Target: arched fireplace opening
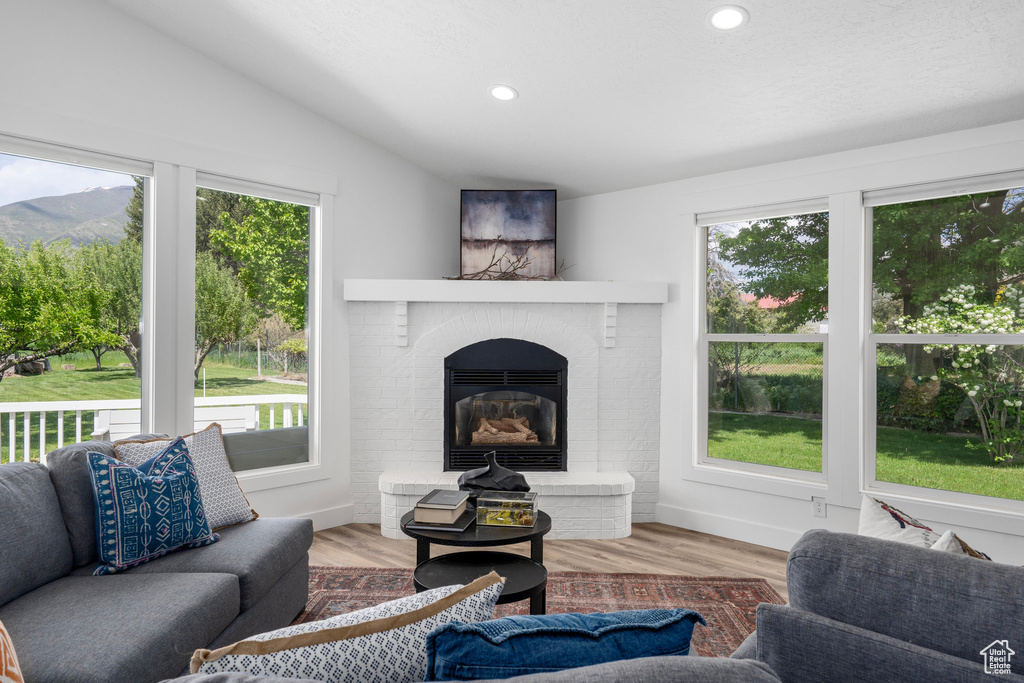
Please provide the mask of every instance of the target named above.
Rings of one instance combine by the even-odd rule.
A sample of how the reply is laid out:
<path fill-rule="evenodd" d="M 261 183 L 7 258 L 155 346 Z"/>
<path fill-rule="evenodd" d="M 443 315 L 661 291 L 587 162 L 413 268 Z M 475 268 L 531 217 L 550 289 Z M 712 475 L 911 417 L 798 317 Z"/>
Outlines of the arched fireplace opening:
<path fill-rule="evenodd" d="M 496 451 L 498 463 L 518 471 L 566 471 L 566 453 L 567 359 L 546 346 L 523 340 L 504 338 L 479 342 L 459 349 L 445 359 L 444 470 L 464 471 L 485 465 L 484 453 Z"/>

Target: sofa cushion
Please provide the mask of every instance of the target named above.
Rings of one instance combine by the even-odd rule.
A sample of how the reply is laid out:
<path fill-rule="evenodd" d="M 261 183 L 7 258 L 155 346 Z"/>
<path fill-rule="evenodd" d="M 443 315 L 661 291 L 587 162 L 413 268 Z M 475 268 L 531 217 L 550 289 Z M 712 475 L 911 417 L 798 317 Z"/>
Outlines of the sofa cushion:
<path fill-rule="evenodd" d="M 505 581 L 492 572 L 465 586 L 449 586 L 426 591 L 361 610 L 314 622 L 299 624 L 255 636 L 214 651 L 204 649 L 195 651 L 191 665 L 191 673 L 216 673 L 226 671 L 238 671 L 256 675 L 271 675 L 313 679 L 329 683 L 353 681 L 422 681 L 427 665 L 424 642 L 428 633 L 441 624 L 456 620 L 470 622 L 491 618 Z"/>
<path fill-rule="evenodd" d="M 87 453 L 91 451 L 114 457 L 114 443 L 107 441 L 88 441 L 59 448 L 47 454 L 46 463 L 51 481 L 56 492 L 72 550 L 74 567 L 80 567 L 98 561 L 95 522 L 95 500 L 87 460 Z M 132 439 L 147 439 L 165 436 L 154 434 L 141 434 Z"/>
<path fill-rule="evenodd" d="M 198 475 L 202 495 L 211 527 L 215 532 L 225 527 L 256 519 L 258 515 L 249 505 L 229 465 L 219 423 L 214 423 L 203 430 L 183 437 L 193 460 Z M 169 445 L 169 441 L 164 439 L 147 440 L 121 440 L 114 444 L 116 457 L 129 465 L 136 467 L 153 457 Z"/>
<path fill-rule="evenodd" d="M 768 665 L 784 681 L 825 681 L 840 683 L 847 681 L 899 681 L 903 683 L 934 683 L 940 681 L 977 682 L 982 683 L 993 679 L 985 672 L 980 653 L 969 659 L 963 659 L 790 607 L 763 603 L 757 608 L 757 658 Z M 999 680 L 1022 682 L 1024 677 L 1010 674 Z"/>
<path fill-rule="evenodd" d="M 307 554 L 313 540 L 313 527 L 310 519 L 262 518 L 253 522 L 222 529 L 219 533 L 220 541 L 200 548 L 182 550 L 127 570 L 127 574 L 174 573 L 229 573 L 238 577 L 241 594 L 240 610 L 245 611 L 264 596 L 271 586 L 301 558 Z M 85 575 L 94 571 L 96 564 L 72 571 L 72 575 Z"/>
<path fill-rule="evenodd" d="M 698 613 L 684 609 L 652 609 L 590 614 L 559 614 L 511 616 L 475 624 L 452 623 L 441 626 L 428 635 L 426 645 L 428 661 L 427 680 L 433 681 L 489 679 L 552 671 L 638 657 L 689 654 L 692 632 L 696 623 L 706 623 Z"/>
<path fill-rule="evenodd" d="M 72 566 L 72 550 L 65 527 L 58 499 L 45 467 L 36 463 L 9 463 L 0 466 L 0 564 L 0 606 L 32 590 L 68 573 Z"/>
<path fill-rule="evenodd" d="M 220 538 L 211 531 L 205 514 L 197 477 L 183 439 L 179 438 L 153 459 L 142 464 L 140 470 L 100 453 L 89 453 L 90 473 L 96 494 L 98 549 L 101 564 L 93 574 L 110 574 L 147 562 L 180 548 L 195 548 L 215 542 Z"/>
<path fill-rule="evenodd" d="M 663 656 L 617 661 L 554 672 L 533 674 L 502 679 L 503 683 L 656 683 L 781 683 L 779 679 L 766 664 L 750 660 L 736 660 L 721 658 Z"/>
<path fill-rule="evenodd" d="M 55 580 L 0 608 L 0 618 L 8 627 L 27 681 L 46 683 L 62 681 L 124 683 L 157 680 L 175 675 L 186 666 L 193 650 L 212 641 L 238 614 L 238 579 L 228 574 L 171 574 L 152 576 L 115 575 L 106 576 L 66 577 Z"/>
<path fill-rule="evenodd" d="M 979 652 L 994 640 L 1024 633 L 1024 569 L 994 562 L 984 562 L 968 557 L 862 536 L 813 529 L 796 542 L 789 555 L 787 573 L 790 606 L 973 662 L 979 660 Z M 1024 658 L 1014 658 L 1012 672 L 1024 674 Z"/>
<path fill-rule="evenodd" d="M 298 615 L 302 613 L 309 599 L 309 571 L 308 556 L 304 556 L 291 568 L 267 591 L 266 595 L 248 609 L 240 613 L 236 619 L 210 643 L 204 647 L 214 650 L 264 632 L 285 627 L 293 623 Z M 187 668 L 180 673 L 188 673 Z"/>

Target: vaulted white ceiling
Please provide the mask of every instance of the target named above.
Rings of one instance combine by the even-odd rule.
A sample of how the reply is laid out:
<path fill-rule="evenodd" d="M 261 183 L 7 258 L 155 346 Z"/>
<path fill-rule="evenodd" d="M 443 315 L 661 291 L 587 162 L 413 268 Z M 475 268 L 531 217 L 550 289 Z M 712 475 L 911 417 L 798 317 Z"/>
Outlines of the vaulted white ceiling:
<path fill-rule="evenodd" d="M 126 14 L 463 188 L 556 187 L 564 199 L 1024 118 L 1024 3 L 1020 0 L 736 0 L 750 11 L 750 23 L 731 34 L 714 31 L 704 21 L 717 0 L 118 0 L 104 0 Z M 521 96 L 510 103 L 492 99 L 486 89 L 497 82 L 514 86 Z"/>

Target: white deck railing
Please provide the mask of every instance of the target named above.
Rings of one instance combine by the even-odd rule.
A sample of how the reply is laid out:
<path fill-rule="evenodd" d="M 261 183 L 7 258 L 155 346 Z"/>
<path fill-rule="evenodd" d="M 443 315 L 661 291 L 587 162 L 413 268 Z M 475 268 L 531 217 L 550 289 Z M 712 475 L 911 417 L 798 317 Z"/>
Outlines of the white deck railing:
<path fill-rule="evenodd" d="M 96 411 L 114 409 L 141 409 L 141 401 L 136 399 L 122 400 L 45 401 L 41 402 L 0 403 L 0 446 L 8 446 L 0 462 L 41 460 L 48 451 L 65 445 L 65 414 L 74 412 L 74 443 L 91 439 L 91 434 L 83 434 L 83 414 L 91 414 L 95 424 Z M 255 406 L 256 430 L 280 427 L 303 426 L 308 398 L 303 393 L 216 397 L 195 397 L 194 407 L 219 406 Z M 50 447 L 47 434 L 47 417 L 56 412 L 56 443 Z M 269 406 L 269 419 L 267 425 L 261 427 L 260 406 Z M 278 425 L 276 417 L 278 404 L 281 409 L 281 419 Z M 17 428 L 21 425 L 20 436 Z"/>

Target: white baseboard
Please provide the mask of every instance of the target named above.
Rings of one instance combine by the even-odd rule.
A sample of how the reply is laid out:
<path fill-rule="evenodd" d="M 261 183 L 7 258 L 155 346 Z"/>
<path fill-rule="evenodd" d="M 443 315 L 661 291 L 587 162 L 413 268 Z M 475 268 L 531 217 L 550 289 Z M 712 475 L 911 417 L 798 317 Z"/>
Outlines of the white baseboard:
<path fill-rule="evenodd" d="M 313 522 L 315 532 L 316 531 L 327 529 L 337 526 L 352 523 L 354 515 L 354 505 L 348 504 L 297 515 L 295 517 L 310 518 Z"/>
<path fill-rule="evenodd" d="M 753 523 L 748 520 L 737 519 L 658 503 L 656 507 L 655 517 L 657 522 L 782 550 L 789 551 L 794 543 L 801 537 L 803 531 L 784 528 L 763 523 Z"/>

